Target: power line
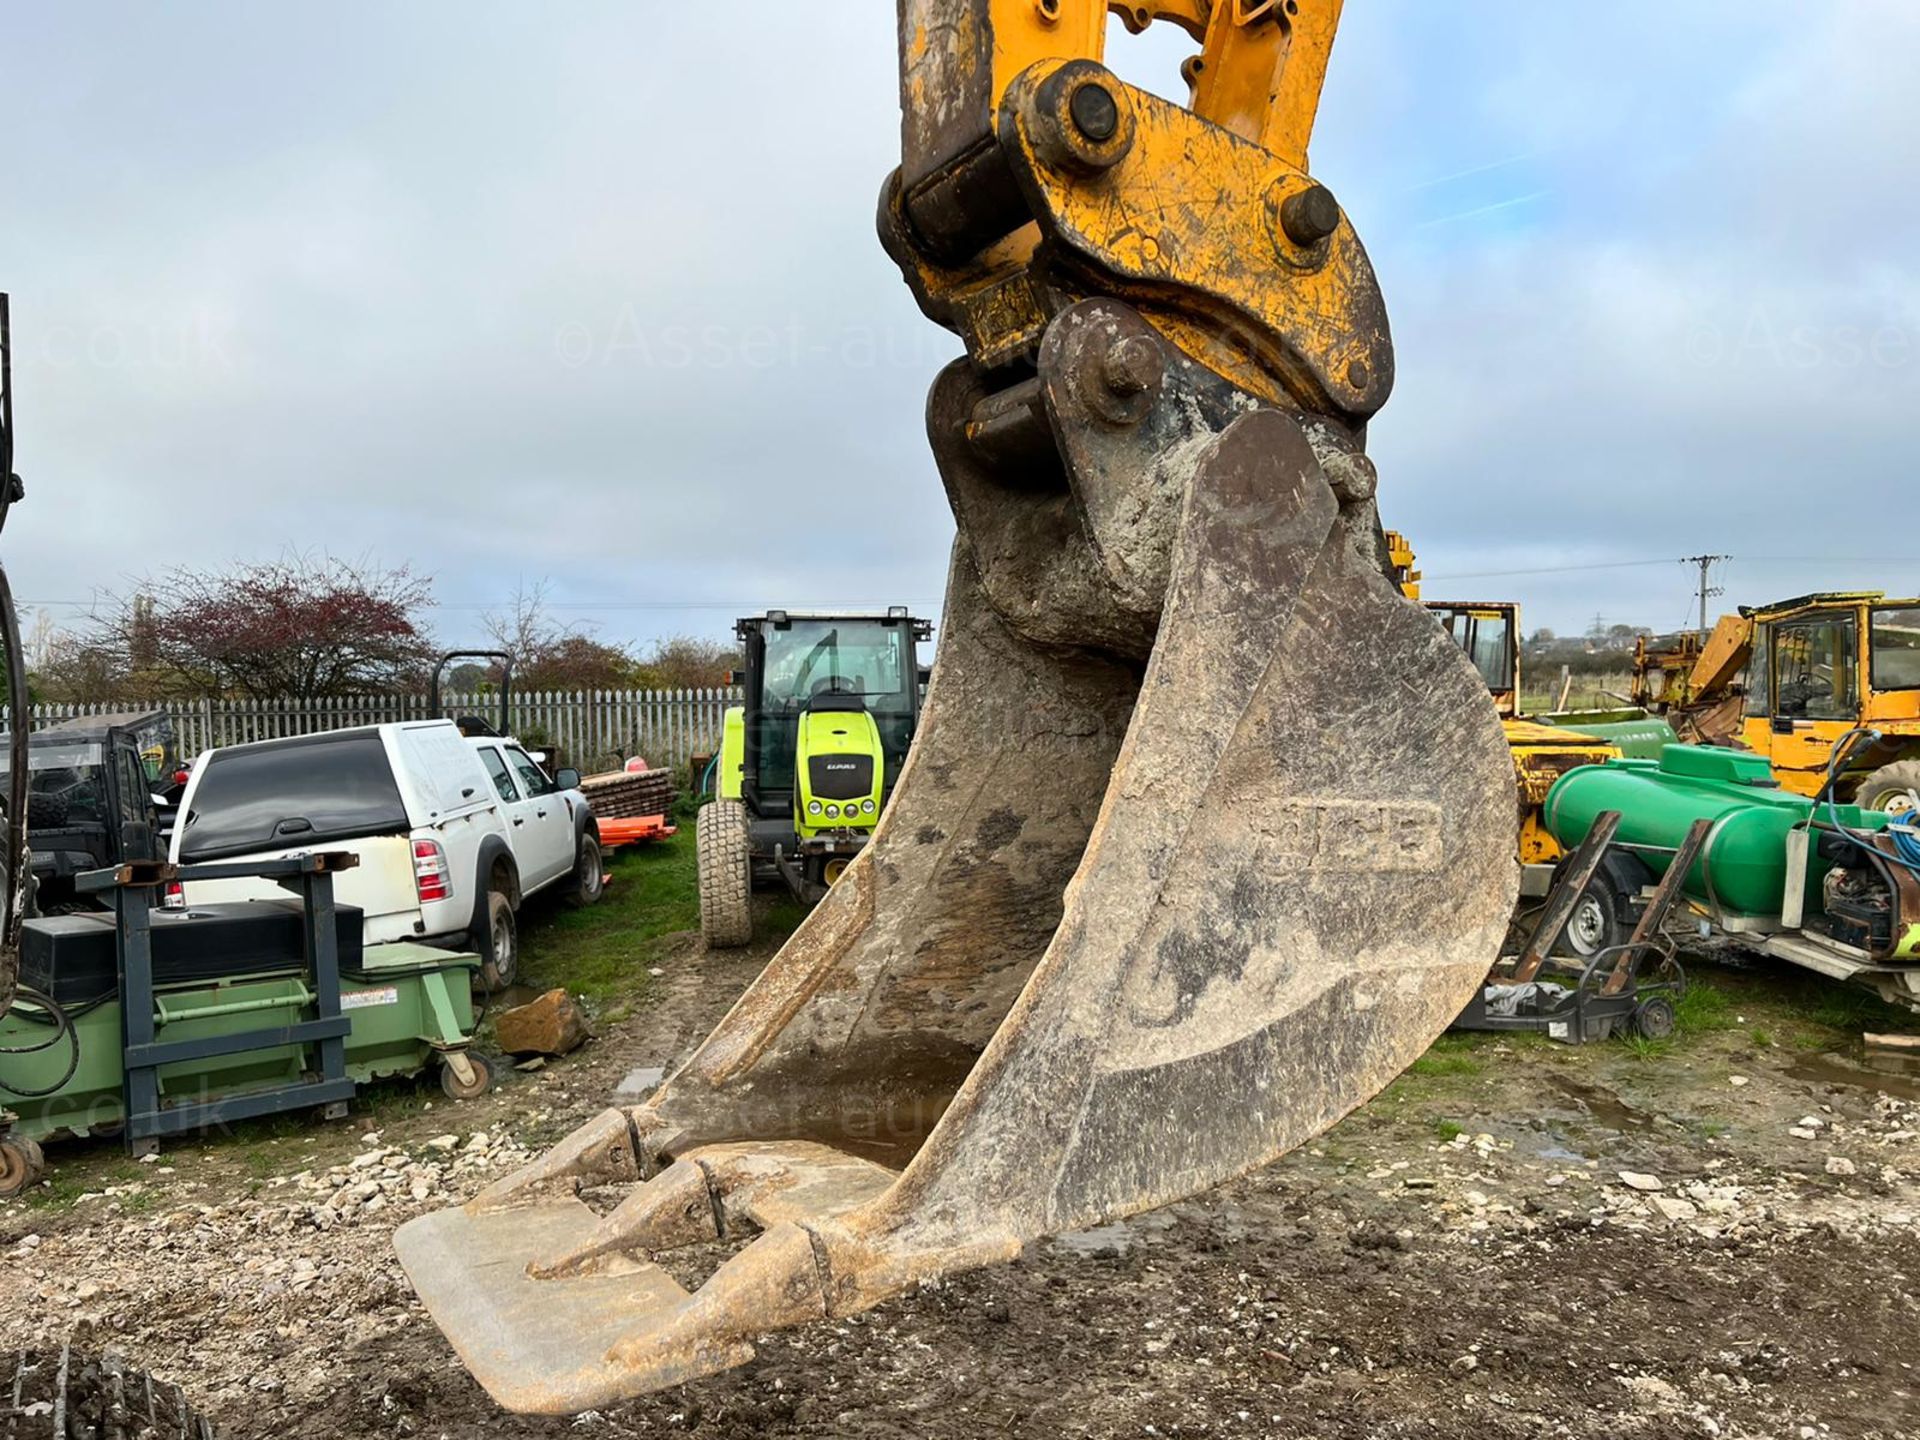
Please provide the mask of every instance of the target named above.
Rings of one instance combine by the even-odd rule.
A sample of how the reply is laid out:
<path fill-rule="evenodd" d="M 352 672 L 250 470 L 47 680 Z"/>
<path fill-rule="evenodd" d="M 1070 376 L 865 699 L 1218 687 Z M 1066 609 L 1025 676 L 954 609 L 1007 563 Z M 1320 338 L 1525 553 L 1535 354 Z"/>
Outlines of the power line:
<path fill-rule="evenodd" d="M 1558 565 L 1540 568 L 1433 575 L 1425 576 L 1425 583 L 1446 582 L 1474 579 L 1520 577 L 1557 574 L 1581 571 L 1592 571 L 1628 568 L 1662 566 L 1675 563 L 1679 556 L 1654 559 L 1591 563 L 1578 565 Z"/>

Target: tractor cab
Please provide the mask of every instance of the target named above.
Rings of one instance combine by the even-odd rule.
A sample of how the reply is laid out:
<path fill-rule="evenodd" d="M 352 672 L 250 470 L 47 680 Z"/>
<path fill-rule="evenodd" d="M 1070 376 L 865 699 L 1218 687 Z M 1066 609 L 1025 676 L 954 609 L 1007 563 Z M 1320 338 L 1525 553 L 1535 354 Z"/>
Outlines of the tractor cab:
<path fill-rule="evenodd" d="M 67 720 L 32 733 L 27 747 L 27 813 L 33 872 L 40 908 L 64 908 L 74 902 L 73 877 L 130 860 L 159 858 L 165 854 L 164 834 L 182 784 L 172 717 L 164 712 L 98 714 Z M 0 747 L 0 775 L 10 774 L 10 754 Z"/>
<path fill-rule="evenodd" d="M 1425 605 L 1475 666 L 1493 699 L 1502 719 L 1513 719 L 1519 712 L 1519 607 L 1511 602 L 1432 602 Z"/>
<path fill-rule="evenodd" d="M 1820 593 L 1740 613 L 1752 624 L 1741 741 L 1770 760 L 1775 778 L 1787 789 L 1809 797 L 1822 792 L 1836 742 L 1858 726 L 1877 732 L 1878 740 L 1850 750 L 1835 793 L 1869 809 L 1909 810 L 1920 787 L 1920 599 L 1891 599 L 1878 591 Z"/>
<path fill-rule="evenodd" d="M 812 614 L 775 610 L 736 622 L 745 667 L 734 675 L 745 703 L 728 711 L 711 787 L 717 807 L 703 824 L 703 834 L 731 840 L 734 828 L 743 828 L 746 881 L 738 883 L 731 857 L 717 876 L 727 896 L 702 894 L 710 910 L 735 917 L 730 925 L 707 924 L 710 939 L 745 929 L 744 904 L 726 905 L 761 875 L 777 874 L 802 901 L 816 901 L 867 841 L 896 782 L 917 728 L 924 678 L 917 647 L 931 636 L 931 625 L 895 606 L 884 613 Z M 702 871 L 715 880 L 715 862 Z"/>

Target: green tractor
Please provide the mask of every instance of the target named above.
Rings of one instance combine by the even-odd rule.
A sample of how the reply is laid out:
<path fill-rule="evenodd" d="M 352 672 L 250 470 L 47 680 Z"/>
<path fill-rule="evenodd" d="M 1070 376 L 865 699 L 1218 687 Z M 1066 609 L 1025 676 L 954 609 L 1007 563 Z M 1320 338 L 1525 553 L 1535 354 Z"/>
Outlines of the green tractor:
<path fill-rule="evenodd" d="M 756 884 L 780 880 L 802 903 L 816 903 L 866 844 L 891 793 L 916 731 L 925 679 L 917 646 L 931 637 L 931 623 L 912 617 L 904 606 L 881 613 L 825 615 L 774 610 L 736 622 L 746 668 L 732 677 L 744 692 L 744 704 L 726 711 L 721 752 L 707 774 L 711 800 L 700 810 L 696 826 L 702 933 L 711 947 L 745 946 L 752 938 L 751 895 Z"/>

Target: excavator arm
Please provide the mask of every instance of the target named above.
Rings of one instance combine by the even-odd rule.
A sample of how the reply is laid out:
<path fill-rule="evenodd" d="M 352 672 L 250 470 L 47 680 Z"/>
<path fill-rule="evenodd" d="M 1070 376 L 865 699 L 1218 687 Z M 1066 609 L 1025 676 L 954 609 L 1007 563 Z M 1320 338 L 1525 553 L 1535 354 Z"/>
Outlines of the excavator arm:
<path fill-rule="evenodd" d="M 1010 1258 L 1035 1239 L 1159 1206 L 1268 1161 L 1324 1130 L 1391 1080 L 1460 1011 L 1493 960 L 1517 891 L 1512 763 L 1485 687 L 1455 645 L 1388 580 L 1364 430 L 1392 388 L 1392 351 L 1378 285 L 1351 222 L 1304 166 L 1340 6 L 1327 0 L 1206 0 L 1114 6 L 1130 27 L 1170 20 L 1199 41 L 1185 107 L 1124 83 L 1099 63 L 1108 7 L 1083 0 L 900 0 L 903 164 L 882 191 L 881 238 L 927 314 L 966 342 L 930 395 L 928 433 L 957 524 L 938 658 L 915 744 L 872 842 L 711 1034 L 646 1104 L 612 1109 L 462 1208 L 413 1220 L 395 1238 L 409 1277 L 469 1368 L 509 1408 L 567 1413 L 739 1364 L 757 1333 L 853 1314 L 934 1276 Z M 725 1259 L 689 1290 L 658 1259 L 686 1245 Z"/>

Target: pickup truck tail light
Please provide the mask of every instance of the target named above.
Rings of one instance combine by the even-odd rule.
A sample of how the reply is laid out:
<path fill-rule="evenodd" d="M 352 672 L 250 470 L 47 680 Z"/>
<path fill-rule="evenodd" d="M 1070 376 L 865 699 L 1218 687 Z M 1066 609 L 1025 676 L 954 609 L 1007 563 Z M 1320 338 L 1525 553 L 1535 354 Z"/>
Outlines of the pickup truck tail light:
<path fill-rule="evenodd" d="M 179 880 L 167 882 L 163 890 L 162 907 L 169 909 L 185 909 L 185 903 L 183 885 Z"/>
<path fill-rule="evenodd" d="M 451 895 L 449 869 L 445 852 L 439 842 L 432 840 L 415 840 L 412 844 L 417 897 L 421 903 L 447 900 Z"/>

